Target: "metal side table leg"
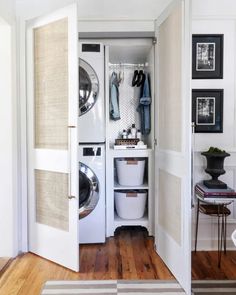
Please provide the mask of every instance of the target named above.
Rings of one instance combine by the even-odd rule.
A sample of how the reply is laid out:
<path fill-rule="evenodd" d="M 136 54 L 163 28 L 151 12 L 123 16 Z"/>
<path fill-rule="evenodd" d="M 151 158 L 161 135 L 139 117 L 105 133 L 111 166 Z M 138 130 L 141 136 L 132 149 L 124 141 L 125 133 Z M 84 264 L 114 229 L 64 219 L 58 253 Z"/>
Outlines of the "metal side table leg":
<path fill-rule="evenodd" d="M 201 201 L 197 200 L 197 215 L 196 222 L 195 237 L 195 253 L 197 249 L 197 242 L 198 234 L 198 230 L 199 216 L 199 202 Z"/>
<path fill-rule="evenodd" d="M 224 254 L 226 254 L 226 240 L 227 234 L 226 236 L 227 232 L 227 215 L 225 212 L 224 217 Z"/>
<path fill-rule="evenodd" d="M 218 266 L 220 269 L 221 263 L 222 250 L 223 246 L 224 232 L 224 214 L 222 214 L 221 217 L 221 224 L 220 229 L 221 227 L 220 238 L 220 242 L 219 257 Z"/>
<path fill-rule="evenodd" d="M 220 218 L 219 209 L 219 205 L 218 208 L 218 215 L 217 213 L 218 221 L 218 267 L 220 267 Z"/>

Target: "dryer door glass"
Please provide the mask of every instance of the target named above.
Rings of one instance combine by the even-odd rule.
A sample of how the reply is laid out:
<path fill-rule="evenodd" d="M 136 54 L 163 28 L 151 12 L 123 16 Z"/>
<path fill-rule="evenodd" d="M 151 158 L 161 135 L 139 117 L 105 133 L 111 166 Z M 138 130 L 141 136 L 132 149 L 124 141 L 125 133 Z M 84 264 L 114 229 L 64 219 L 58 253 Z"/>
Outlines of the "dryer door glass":
<path fill-rule="evenodd" d="M 99 183 L 97 178 L 93 171 L 87 166 L 83 163 L 79 163 L 79 218 L 81 219 L 90 214 L 95 208 L 98 202 L 99 198 Z"/>
<path fill-rule="evenodd" d="M 79 112 L 80 116 L 84 114 L 90 110 L 94 105 L 96 102 L 98 96 L 99 90 L 99 83 L 98 78 L 94 70 L 88 63 L 81 59 L 79 61 Z"/>

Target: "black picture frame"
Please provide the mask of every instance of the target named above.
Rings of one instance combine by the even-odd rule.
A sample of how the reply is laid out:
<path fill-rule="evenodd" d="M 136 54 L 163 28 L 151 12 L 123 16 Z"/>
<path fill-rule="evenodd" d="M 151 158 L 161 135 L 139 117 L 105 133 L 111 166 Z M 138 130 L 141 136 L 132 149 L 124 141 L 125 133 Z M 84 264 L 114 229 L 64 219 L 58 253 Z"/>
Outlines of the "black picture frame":
<path fill-rule="evenodd" d="M 195 133 L 223 133 L 223 96 L 224 92 L 223 89 L 192 89 L 192 121 L 195 127 Z"/>
<path fill-rule="evenodd" d="M 192 37 L 192 79 L 223 79 L 223 64 L 224 34 L 213 34 L 209 35 L 203 34 L 193 34 Z"/>

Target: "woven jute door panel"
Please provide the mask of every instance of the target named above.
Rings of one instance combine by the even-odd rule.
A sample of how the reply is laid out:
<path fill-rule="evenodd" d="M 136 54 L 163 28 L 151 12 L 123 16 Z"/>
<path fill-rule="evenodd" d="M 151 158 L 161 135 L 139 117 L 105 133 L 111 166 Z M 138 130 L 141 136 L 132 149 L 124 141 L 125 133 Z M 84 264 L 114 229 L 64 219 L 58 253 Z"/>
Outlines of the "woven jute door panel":
<path fill-rule="evenodd" d="M 63 19 L 41 27 L 34 29 L 34 75 L 35 109 L 35 148 L 54 149 L 68 149 L 68 73 L 68 19 Z"/>
<path fill-rule="evenodd" d="M 164 21 L 160 27 L 159 34 L 159 50 L 161 58 L 159 62 L 160 73 L 159 80 L 160 78 L 159 87 L 159 110 L 161 110 L 159 113 L 159 140 L 160 148 L 174 151 L 181 152 L 182 148 L 181 143 L 182 145 L 182 103 L 181 80 L 181 55 L 182 51 L 181 38 L 181 7 L 179 7 Z"/>
<path fill-rule="evenodd" d="M 181 240 L 181 230 L 182 218 L 181 214 L 182 210 L 181 203 L 181 198 L 179 197 L 181 194 L 181 180 L 180 178 L 161 169 L 159 171 L 159 194 L 160 198 L 159 200 L 158 215 L 158 219 L 159 223 L 172 238 L 181 246 L 182 241 Z"/>
<path fill-rule="evenodd" d="M 51 226 L 52 227 L 67 231 L 69 230 L 69 222 L 68 187 L 68 174 L 64 173 L 47 171 L 41 170 L 35 170 L 36 208 L 36 221 L 39 223 Z"/>

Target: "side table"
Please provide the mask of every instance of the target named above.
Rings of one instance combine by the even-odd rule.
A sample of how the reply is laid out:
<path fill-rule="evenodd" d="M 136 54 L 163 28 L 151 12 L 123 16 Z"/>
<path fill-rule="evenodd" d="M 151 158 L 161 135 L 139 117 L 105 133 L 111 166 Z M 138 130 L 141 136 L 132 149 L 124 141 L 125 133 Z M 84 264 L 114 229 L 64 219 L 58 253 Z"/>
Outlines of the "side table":
<path fill-rule="evenodd" d="M 195 253 L 197 249 L 198 228 L 199 218 L 199 212 L 211 216 L 216 216 L 218 219 L 218 267 L 220 267 L 221 261 L 222 246 L 224 243 L 224 253 L 226 253 L 226 240 L 227 222 L 227 218 L 231 213 L 227 206 L 231 203 L 236 199 L 236 192 L 232 189 L 228 187 L 227 189 L 208 189 L 202 182 L 195 185 L 195 193 L 197 200 L 197 213 L 196 220 L 195 243 Z"/>

